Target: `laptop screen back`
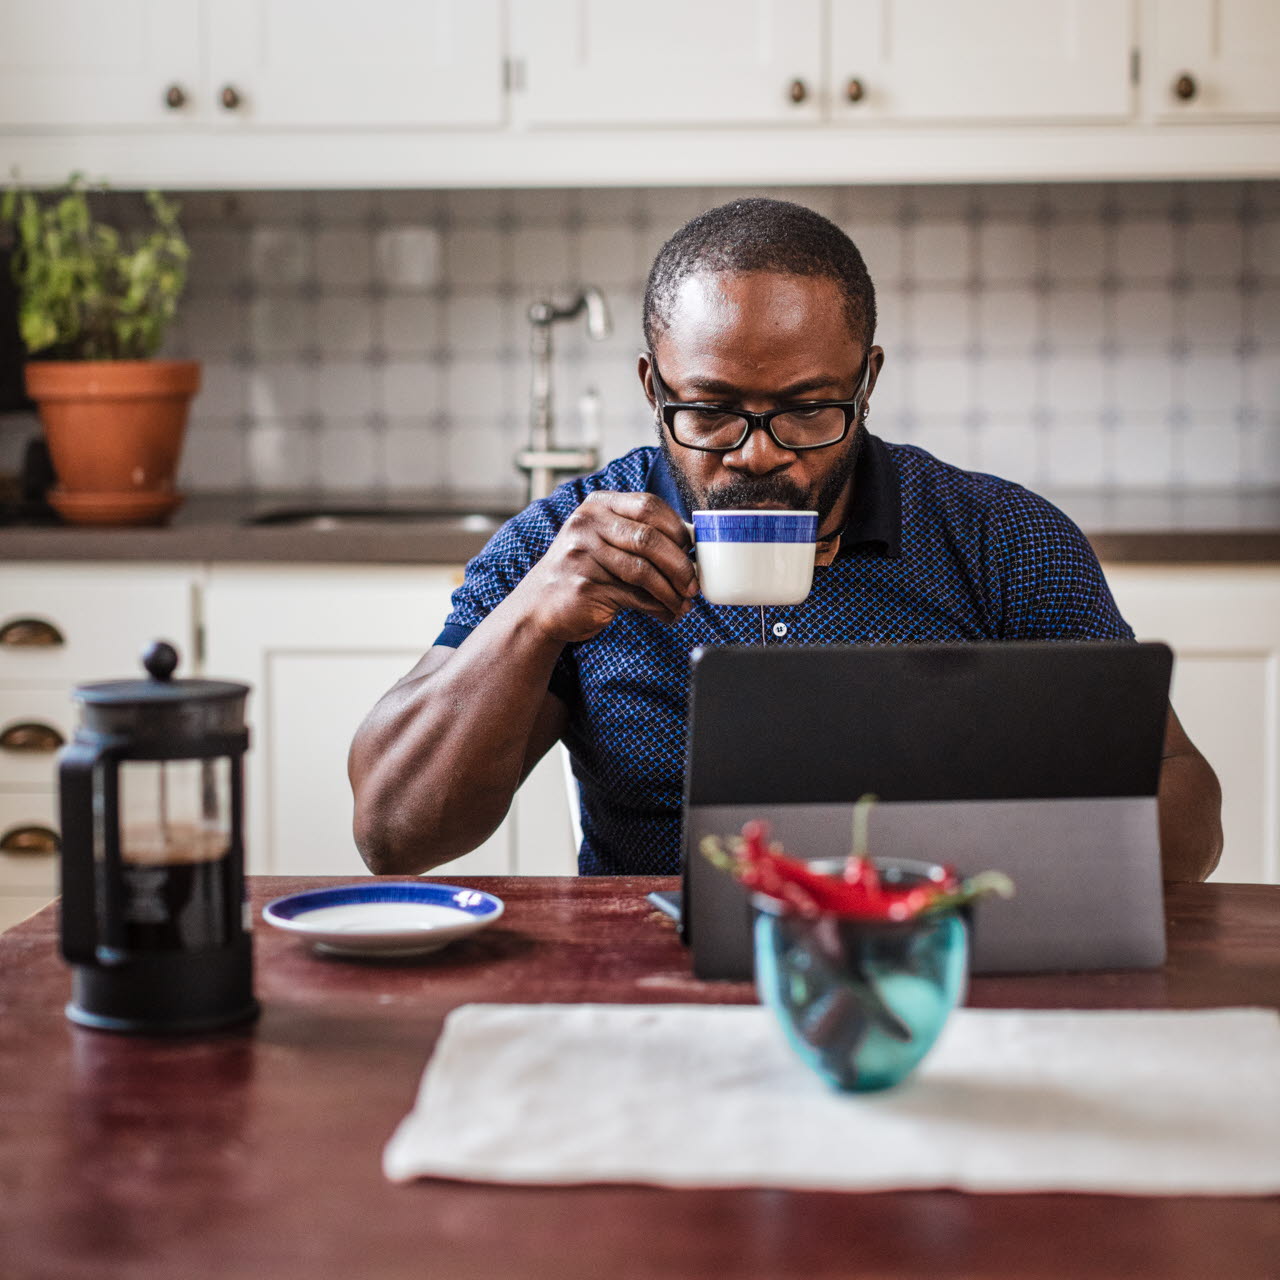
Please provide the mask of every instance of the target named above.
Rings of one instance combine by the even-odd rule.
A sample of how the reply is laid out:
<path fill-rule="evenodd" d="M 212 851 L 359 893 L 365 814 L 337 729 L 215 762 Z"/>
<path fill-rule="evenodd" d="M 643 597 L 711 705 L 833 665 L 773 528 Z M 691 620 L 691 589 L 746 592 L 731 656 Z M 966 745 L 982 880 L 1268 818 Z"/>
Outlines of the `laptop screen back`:
<path fill-rule="evenodd" d="M 991 866 L 1010 873 L 1019 887 L 1016 899 L 979 907 L 974 928 L 974 969 L 979 972 L 1138 966 L 1162 963 L 1164 944 L 1156 801 L 1172 654 L 1163 644 L 1021 643 L 826 647 L 726 647 L 694 653 L 686 772 L 684 937 L 693 947 L 695 973 L 703 977 L 750 977 L 749 909 L 741 889 L 696 852 L 703 835 L 734 835 L 749 818 L 767 818 L 775 836 L 800 857 L 830 857 L 849 853 L 853 804 L 866 793 L 879 798 L 870 827 L 871 853 L 953 863 L 965 875 Z"/>

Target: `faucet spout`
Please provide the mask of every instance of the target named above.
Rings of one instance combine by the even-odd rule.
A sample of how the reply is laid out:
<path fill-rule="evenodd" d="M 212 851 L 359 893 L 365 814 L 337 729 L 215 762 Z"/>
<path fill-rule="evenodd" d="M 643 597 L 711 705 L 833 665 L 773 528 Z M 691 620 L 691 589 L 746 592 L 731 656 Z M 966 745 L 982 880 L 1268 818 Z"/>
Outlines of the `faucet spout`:
<path fill-rule="evenodd" d="M 587 286 L 569 303 L 563 306 L 547 300 L 536 301 L 529 307 L 531 371 L 530 396 L 530 430 L 528 447 L 516 455 L 516 465 L 528 478 L 528 501 L 549 496 L 560 475 L 592 470 L 598 465 L 598 451 L 592 446 L 560 447 L 555 443 L 552 380 L 552 326 L 558 322 L 570 320 L 584 313 L 588 338 L 599 341 L 611 333 L 611 320 L 604 294 L 595 286 Z"/>

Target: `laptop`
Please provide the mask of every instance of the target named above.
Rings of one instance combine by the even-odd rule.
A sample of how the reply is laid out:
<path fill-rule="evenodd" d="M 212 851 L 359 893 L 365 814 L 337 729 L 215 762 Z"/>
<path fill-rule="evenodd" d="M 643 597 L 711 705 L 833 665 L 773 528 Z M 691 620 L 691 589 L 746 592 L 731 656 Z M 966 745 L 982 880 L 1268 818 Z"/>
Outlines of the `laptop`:
<path fill-rule="evenodd" d="M 681 929 L 698 978 L 742 980 L 752 977 L 751 910 L 742 887 L 698 852 L 703 837 L 736 835 L 747 820 L 765 819 L 788 852 L 807 858 L 844 857 L 851 851 L 854 804 L 867 793 L 878 798 L 868 821 L 870 854 L 953 864 L 963 876 L 990 868 L 1008 872 L 1018 888 L 1014 899 L 978 902 L 973 911 L 970 964 L 975 974 L 1156 967 L 1166 955 L 1156 799 L 1172 663 L 1167 645 L 1118 642 L 1008 642 L 944 645 L 701 648 L 692 655 L 689 734 L 686 761 Z"/>

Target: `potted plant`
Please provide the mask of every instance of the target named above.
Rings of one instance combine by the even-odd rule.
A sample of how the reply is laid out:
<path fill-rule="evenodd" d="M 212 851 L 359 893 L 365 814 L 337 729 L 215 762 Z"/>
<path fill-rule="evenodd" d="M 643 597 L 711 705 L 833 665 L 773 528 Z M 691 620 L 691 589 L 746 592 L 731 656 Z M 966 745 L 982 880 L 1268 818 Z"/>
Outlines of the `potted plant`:
<path fill-rule="evenodd" d="M 153 190 L 145 196 L 153 223 L 132 235 L 95 218 L 84 181 L 75 175 L 64 189 L 44 195 L 10 186 L 0 203 L 0 221 L 12 228 L 13 275 L 18 291 L 19 331 L 28 354 L 24 377 L 28 393 L 37 404 L 58 481 L 48 500 L 66 521 L 96 524 L 155 524 L 164 522 L 183 500 L 174 487 L 190 401 L 201 381 L 198 361 L 154 360 L 184 287 L 189 249 L 178 222 L 178 206 Z"/>

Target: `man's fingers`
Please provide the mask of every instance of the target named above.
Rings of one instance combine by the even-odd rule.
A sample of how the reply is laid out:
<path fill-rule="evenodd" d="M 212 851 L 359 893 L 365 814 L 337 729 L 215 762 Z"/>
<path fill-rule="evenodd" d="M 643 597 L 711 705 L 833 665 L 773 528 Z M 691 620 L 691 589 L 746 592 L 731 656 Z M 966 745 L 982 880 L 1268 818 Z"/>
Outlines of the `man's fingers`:
<path fill-rule="evenodd" d="M 617 550 L 648 562 L 671 586 L 678 597 L 690 597 L 696 593 L 696 575 L 692 564 L 683 546 L 674 542 L 666 531 L 656 526 L 615 514 L 596 522 L 596 529 L 603 542 Z"/>
<path fill-rule="evenodd" d="M 600 541 L 595 558 L 600 566 L 623 586 L 632 588 L 643 596 L 661 604 L 665 613 L 679 615 L 689 602 L 682 592 L 643 554 L 616 546 L 607 541 Z"/>

